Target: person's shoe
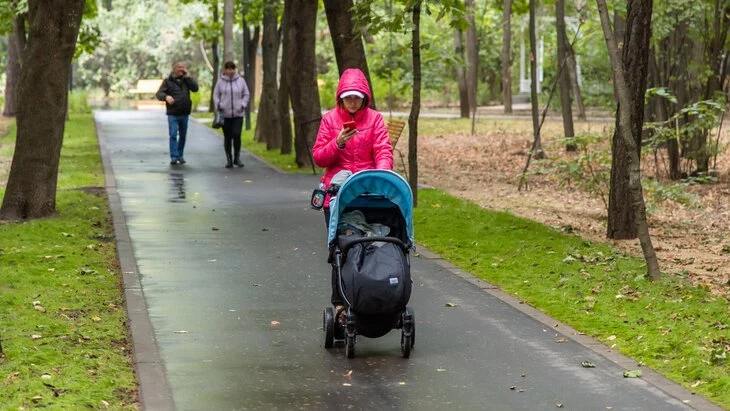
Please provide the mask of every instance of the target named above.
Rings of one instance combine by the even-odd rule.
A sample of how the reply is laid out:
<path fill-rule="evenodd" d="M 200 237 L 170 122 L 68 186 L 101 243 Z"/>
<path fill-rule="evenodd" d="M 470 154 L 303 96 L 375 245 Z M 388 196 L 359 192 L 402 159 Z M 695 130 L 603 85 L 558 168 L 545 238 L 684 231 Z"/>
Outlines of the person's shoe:
<path fill-rule="evenodd" d="M 232 168 L 233 166 L 232 156 L 229 154 L 227 154 L 226 159 L 227 157 L 227 162 L 225 168 Z"/>
<path fill-rule="evenodd" d="M 184 158 L 182 157 L 180 157 L 178 161 L 179 161 L 179 164 L 186 164 L 186 162 Z"/>
<path fill-rule="evenodd" d="M 236 156 L 234 161 L 233 164 L 234 164 L 238 167 L 244 167 L 244 164 L 243 164 L 238 156 Z"/>
<path fill-rule="evenodd" d="M 181 161 L 177 159 L 173 159 L 170 161 L 170 165 L 177 165 L 182 164 L 179 162 Z"/>

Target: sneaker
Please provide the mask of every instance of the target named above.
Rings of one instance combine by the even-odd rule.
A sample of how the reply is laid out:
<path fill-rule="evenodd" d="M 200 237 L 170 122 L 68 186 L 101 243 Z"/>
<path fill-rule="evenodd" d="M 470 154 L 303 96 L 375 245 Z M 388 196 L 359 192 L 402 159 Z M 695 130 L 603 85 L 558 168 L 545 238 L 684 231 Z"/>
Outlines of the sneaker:
<path fill-rule="evenodd" d="M 170 161 L 170 165 L 177 165 L 182 164 L 179 162 L 181 161 L 177 159 L 173 159 Z"/>
<path fill-rule="evenodd" d="M 184 158 L 182 157 L 180 157 L 179 160 L 178 160 L 180 164 L 186 164 L 186 162 Z"/>

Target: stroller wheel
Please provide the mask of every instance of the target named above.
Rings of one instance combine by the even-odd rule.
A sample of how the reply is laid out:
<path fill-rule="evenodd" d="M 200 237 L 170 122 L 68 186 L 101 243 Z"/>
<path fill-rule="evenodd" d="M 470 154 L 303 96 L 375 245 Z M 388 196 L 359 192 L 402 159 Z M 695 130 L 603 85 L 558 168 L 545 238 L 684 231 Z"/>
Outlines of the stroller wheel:
<path fill-rule="evenodd" d="M 406 307 L 406 308 L 402 315 L 402 325 L 403 325 L 401 337 L 401 347 L 403 358 L 409 358 L 411 350 L 415 343 L 415 320 L 413 311 L 410 307 Z"/>
<path fill-rule="evenodd" d="M 334 331 L 335 326 L 334 319 L 334 313 L 332 307 L 328 307 L 324 309 L 323 316 L 323 326 L 325 338 L 325 348 L 332 348 L 334 341 Z"/>
<path fill-rule="evenodd" d="M 346 339 L 346 345 L 345 349 L 347 358 L 354 358 L 355 352 L 355 337 L 353 336 L 347 336 Z"/>
<path fill-rule="evenodd" d="M 404 331 L 403 333 L 402 331 L 401 340 L 401 349 L 403 358 L 409 358 L 413 342 L 412 340 L 412 336 L 406 336 Z"/>
<path fill-rule="evenodd" d="M 410 325 L 411 341 L 411 348 L 415 345 L 416 334 L 416 330 L 415 315 L 413 309 L 410 307 L 406 307 L 405 312 L 404 319 L 407 326 Z"/>

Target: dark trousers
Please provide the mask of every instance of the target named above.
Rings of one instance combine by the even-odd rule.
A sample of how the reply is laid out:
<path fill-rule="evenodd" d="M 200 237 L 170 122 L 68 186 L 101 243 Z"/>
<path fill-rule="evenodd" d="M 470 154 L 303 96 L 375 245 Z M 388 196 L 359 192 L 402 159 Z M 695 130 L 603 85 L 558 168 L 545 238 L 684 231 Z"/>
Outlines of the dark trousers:
<path fill-rule="evenodd" d="M 224 118 L 224 123 L 222 127 L 224 136 L 224 149 L 227 157 L 230 156 L 233 148 L 233 154 L 236 159 L 239 156 L 241 147 L 241 137 L 243 118 L 241 117 L 236 117 L 232 118 Z"/>
<path fill-rule="evenodd" d="M 342 305 L 343 300 L 339 292 L 339 285 L 336 267 L 333 264 L 331 275 L 331 303 L 336 306 L 337 305 Z M 323 208 L 325 220 L 326 227 L 329 228 L 330 208 Z"/>

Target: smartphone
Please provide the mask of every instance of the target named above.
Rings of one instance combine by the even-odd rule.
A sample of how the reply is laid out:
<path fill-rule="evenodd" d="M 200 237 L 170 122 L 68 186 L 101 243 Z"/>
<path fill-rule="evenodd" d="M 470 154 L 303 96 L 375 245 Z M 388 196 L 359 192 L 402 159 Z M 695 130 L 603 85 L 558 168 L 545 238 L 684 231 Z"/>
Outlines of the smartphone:
<path fill-rule="evenodd" d="M 356 123 L 354 121 L 350 121 L 343 123 L 344 130 L 351 130 L 356 128 Z"/>

